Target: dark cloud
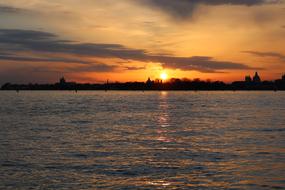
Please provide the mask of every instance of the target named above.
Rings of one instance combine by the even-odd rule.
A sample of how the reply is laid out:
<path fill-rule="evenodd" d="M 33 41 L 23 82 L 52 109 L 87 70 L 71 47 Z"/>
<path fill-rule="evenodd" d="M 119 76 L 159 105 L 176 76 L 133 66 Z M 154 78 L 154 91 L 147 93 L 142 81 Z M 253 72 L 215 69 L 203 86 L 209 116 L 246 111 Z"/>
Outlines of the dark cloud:
<path fill-rule="evenodd" d="M 75 73 L 88 72 L 86 73 L 93 72 L 99 73 L 102 72 L 111 72 L 117 69 L 119 67 L 112 65 L 108 65 L 101 63 L 92 63 L 94 64 L 86 65 L 79 65 L 71 67 L 67 67 L 63 69 L 61 68 L 52 67 L 48 67 L 44 66 L 45 67 L 39 67 L 33 68 L 32 72 L 44 72 L 63 73 Z"/>
<path fill-rule="evenodd" d="M 13 7 L 12 6 L 0 5 L 0 14 L 16 14 L 29 13 L 29 11 L 25 9 Z"/>
<path fill-rule="evenodd" d="M 186 18 L 192 16 L 193 12 L 196 8 L 197 6 L 202 4 L 207 5 L 239 5 L 250 6 L 263 4 L 268 3 L 276 3 L 280 1 L 276 0 L 136 0 L 139 2 L 143 4 L 147 5 L 151 7 L 157 8 L 168 14 L 169 14 L 175 18 L 179 19 Z"/>
<path fill-rule="evenodd" d="M 102 57 L 115 57 L 125 59 L 132 59 L 132 57 L 136 58 L 140 57 L 143 58 L 146 53 L 142 50 L 130 49 L 118 44 L 105 44 L 83 43 L 75 43 L 71 41 L 62 40 L 58 40 L 56 35 L 49 33 L 39 31 L 23 30 L 14 30 L 0 29 L 0 44 L 9 44 L 4 48 L 12 50 L 27 50 L 47 52 L 56 53 L 66 53 L 84 55 Z"/>
<path fill-rule="evenodd" d="M 13 61 L 33 62 L 55 62 L 72 63 L 87 64 L 91 64 L 92 62 L 80 60 L 75 59 L 63 58 L 48 58 L 40 57 L 22 56 L 8 55 L 6 55 L 0 54 L 0 60 Z"/>
<path fill-rule="evenodd" d="M 117 69 L 118 67 L 114 65 L 109 65 L 101 63 L 97 63 L 95 64 L 87 65 L 71 68 L 69 68 L 65 69 L 65 72 L 73 72 L 71 73 L 80 72 L 94 72 L 98 73 L 99 72 L 111 72 Z"/>
<path fill-rule="evenodd" d="M 216 70 L 223 70 L 227 69 L 231 70 L 240 69 L 258 69 L 256 68 L 252 68 L 243 64 L 226 61 L 217 61 L 212 58 L 213 57 L 199 56 L 195 56 L 191 57 L 187 57 L 189 58 L 183 57 L 174 57 L 176 58 L 168 57 L 157 57 L 157 61 L 158 61 L 162 62 L 163 67 L 172 69 L 189 70 L 197 70 L 201 72 L 212 73 L 216 72 Z"/>
<path fill-rule="evenodd" d="M 285 55 L 283 54 L 281 54 L 277 52 L 266 52 L 250 51 L 243 51 L 243 53 L 246 53 L 251 54 L 256 56 L 265 57 L 275 57 L 280 59 L 284 61 L 285 61 Z"/>
<path fill-rule="evenodd" d="M 125 68 L 125 70 L 132 70 L 130 71 L 137 70 L 143 70 L 147 68 L 145 67 L 138 67 L 128 66 L 123 68 Z"/>
<path fill-rule="evenodd" d="M 56 53 L 75 55 L 96 57 L 107 58 L 118 58 L 126 61 L 131 60 L 146 62 L 156 62 L 161 63 L 163 67 L 173 69 L 190 70 L 194 70 L 202 72 L 216 72 L 222 70 L 227 70 L 256 69 L 241 63 L 214 60 L 212 57 L 199 56 L 187 57 L 178 57 L 166 55 L 157 55 L 149 54 L 146 50 L 128 48 L 119 44 L 107 44 L 85 43 L 78 43 L 71 41 L 59 40 L 57 36 L 53 34 L 39 31 L 23 30 L 14 30 L 0 29 L 0 51 L 4 46 L 6 52 L 13 52 L 13 53 L 29 51 L 29 52 Z M 2 59 L 19 59 L 16 61 L 20 61 L 20 57 L 9 57 L 2 54 Z M 62 59 L 61 61 L 71 62 L 76 60 L 66 60 Z M 28 61 L 29 58 L 23 58 L 23 61 Z M 130 67 L 126 69 L 132 70 L 135 67 Z M 50 59 L 52 62 L 57 60 Z"/>

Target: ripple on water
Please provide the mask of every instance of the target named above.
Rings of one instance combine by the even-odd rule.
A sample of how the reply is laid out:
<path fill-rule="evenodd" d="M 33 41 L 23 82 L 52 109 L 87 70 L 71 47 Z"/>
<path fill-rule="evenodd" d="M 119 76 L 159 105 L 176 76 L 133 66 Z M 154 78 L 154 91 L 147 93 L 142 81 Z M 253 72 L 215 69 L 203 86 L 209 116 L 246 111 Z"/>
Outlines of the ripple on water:
<path fill-rule="evenodd" d="M 10 92 L 0 92 L 0 153 L 0 189 L 285 189 L 285 142 L 284 133 L 285 115 L 284 110 L 285 104 L 283 92 L 276 93 L 262 92 L 147 92 L 80 92 L 76 94 L 72 92 L 24 92 L 15 96 Z"/>

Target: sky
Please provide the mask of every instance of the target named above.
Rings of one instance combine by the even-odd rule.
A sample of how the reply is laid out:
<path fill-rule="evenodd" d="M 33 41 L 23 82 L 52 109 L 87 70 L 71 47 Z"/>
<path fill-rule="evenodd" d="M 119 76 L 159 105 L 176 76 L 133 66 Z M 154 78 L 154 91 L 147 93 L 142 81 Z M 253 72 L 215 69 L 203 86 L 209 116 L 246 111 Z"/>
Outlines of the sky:
<path fill-rule="evenodd" d="M 63 75 L 68 81 L 99 83 L 107 81 L 146 81 L 148 77 L 152 79 L 158 78 L 162 73 L 166 73 L 169 78 L 194 78 L 217 80 L 228 82 L 239 80 L 243 80 L 245 75 L 253 75 L 257 70 L 263 80 L 272 80 L 280 78 L 285 72 L 285 0 L 79 0 L 0 0 L 0 85 L 7 82 L 18 83 L 54 83 Z"/>

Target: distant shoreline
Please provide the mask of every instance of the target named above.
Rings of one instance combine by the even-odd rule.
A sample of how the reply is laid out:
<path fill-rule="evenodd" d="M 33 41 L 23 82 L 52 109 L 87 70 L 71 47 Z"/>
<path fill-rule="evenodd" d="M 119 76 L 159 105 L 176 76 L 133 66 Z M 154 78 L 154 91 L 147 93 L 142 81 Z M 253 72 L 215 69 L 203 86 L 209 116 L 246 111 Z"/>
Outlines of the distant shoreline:
<path fill-rule="evenodd" d="M 223 90 L 117 90 L 95 90 L 6 90 L 0 89 L 0 92 L 10 92 L 14 91 L 23 92 L 37 92 L 35 91 L 42 92 L 46 92 L 50 91 L 59 92 L 79 92 L 90 91 L 105 92 L 109 92 L 109 91 L 113 92 L 124 91 L 143 92 L 161 92 L 165 91 L 170 92 L 252 92 L 265 91 L 270 92 L 285 91 L 284 89 L 276 90 L 264 89 L 257 90 L 259 89 L 253 90 L 247 90 L 243 89 L 237 90 L 229 90 L 231 89 Z"/>
<path fill-rule="evenodd" d="M 278 79 L 274 81 L 261 81 L 257 73 L 252 80 L 249 75 L 245 77 L 245 81 L 236 81 L 229 84 L 225 83 L 221 81 L 202 81 L 199 79 L 190 80 L 188 79 L 176 79 L 174 78 L 167 81 L 163 81 L 158 79 L 154 80 L 155 81 L 149 79 L 145 82 L 127 82 L 123 83 L 117 82 L 111 83 L 107 80 L 105 84 L 96 84 L 84 83 L 84 84 L 73 82 L 68 82 L 62 77 L 58 83 L 52 84 L 15 84 L 7 83 L 2 86 L 1 89 L 2 90 L 22 91 L 27 90 L 32 91 L 36 90 L 45 91 L 60 91 L 64 90 L 71 91 L 285 91 L 285 75 L 283 75 L 281 79 Z"/>

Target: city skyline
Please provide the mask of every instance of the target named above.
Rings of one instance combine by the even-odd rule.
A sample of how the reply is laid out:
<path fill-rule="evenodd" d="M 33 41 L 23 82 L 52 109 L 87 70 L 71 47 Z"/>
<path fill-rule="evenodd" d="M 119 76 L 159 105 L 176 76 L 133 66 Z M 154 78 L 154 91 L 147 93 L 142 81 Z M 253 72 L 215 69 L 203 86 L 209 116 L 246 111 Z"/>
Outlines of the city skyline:
<path fill-rule="evenodd" d="M 285 2 L 281 0 L 215 1 L 202 0 L 198 1 L 182 0 L 178 1 L 164 0 L 113 0 L 97 1 L 85 0 L 81 2 L 63 0 L 59 1 L 43 0 L 0 0 L 0 86 L 6 82 L 19 83 L 52 83 L 62 76 L 83 83 L 102 83 L 107 80 L 124 82 L 131 81 L 144 81 L 149 77 L 154 78 L 199 78 L 203 80 L 223 81 L 229 83 L 242 79 L 247 75 L 258 71 L 264 80 L 275 80 L 284 74 L 285 68 L 285 24 L 283 20 L 285 16 Z"/>
<path fill-rule="evenodd" d="M 0 90 L 13 90 L 18 92 L 24 90 L 24 91 L 45 90 L 71 90 L 76 92 L 79 90 L 106 90 L 104 91 L 112 90 L 149 91 L 158 91 L 156 90 L 170 91 L 174 90 L 177 91 L 181 90 L 186 91 L 196 91 L 200 90 L 205 91 L 217 91 L 224 90 L 222 91 L 251 90 L 280 91 L 285 91 L 285 74 L 279 78 L 273 81 L 268 81 L 264 80 L 259 76 L 258 72 L 255 72 L 254 76 L 246 75 L 243 81 L 235 81 L 231 83 L 226 83 L 222 81 L 214 81 L 208 80 L 204 81 L 198 78 L 194 79 L 190 79 L 184 78 L 181 79 L 177 78 L 167 78 L 166 72 L 161 74 L 160 78 L 152 80 L 150 77 L 144 82 L 133 81 L 125 82 L 114 81 L 114 82 L 108 80 L 103 83 L 79 83 L 75 81 L 69 81 L 62 77 L 55 83 L 49 83 L 42 84 L 38 83 L 20 84 L 6 83 L 1 86 Z"/>

